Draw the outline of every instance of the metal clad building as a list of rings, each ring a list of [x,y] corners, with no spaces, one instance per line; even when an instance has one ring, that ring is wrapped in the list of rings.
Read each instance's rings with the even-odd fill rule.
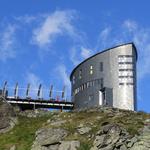
[[[78,65],[72,72],[70,76],[72,87],[72,99],[75,108],[80,108],[98,106],[100,105],[105,106],[111,106],[117,108],[131,110],[136,110],[136,70],[137,52],[136,48],[132,42],[127,44],[121,45],[108,49],[97,54],[87,59]]]

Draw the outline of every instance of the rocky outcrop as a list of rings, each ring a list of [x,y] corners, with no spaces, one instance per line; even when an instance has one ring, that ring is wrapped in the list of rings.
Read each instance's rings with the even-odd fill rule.
[[[90,132],[91,131],[91,127],[86,127],[82,124],[80,124],[77,129],[78,133],[81,135],[83,135]]]
[[[142,128],[142,132],[140,136],[138,136],[138,140],[136,141],[131,149],[132,150],[150,150],[150,119],[148,119],[145,121],[145,125],[143,129]]]
[[[79,148],[87,150],[142,150],[146,150],[150,149],[150,119],[145,120],[143,123],[143,117],[137,117],[136,112],[124,111],[112,108],[95,108],[97,109],[83,110],[79,111],[75,111],[72,113],[60,113],[55,115],[47,121],[48,128],[40,129],[36,134],[36,139],[32,147],[32,150],[76,150]],[[140,134],[140,136],[136,134],[132,134],[128,131],[129,129],[134,131],[136,129],[138,134]],[[138,123],[143,124],[143,128],[138,128]],[[122,121],[122,117],[124,117],[125,122]],[[130,128],[127,126],[129,124]],[[131,120],[133,116],[133,120]]]
[[[78,141],[63,141],[63,140],[67,135],[67,131],[63,129],[51,129],[53,128],[48,129],[44,128],[45,129],[42,129],[36,132],[36,139],[32,147],[32,150],[75,150],[80,146],[80,142]]]
[[[52,112],[41,110],[32,111],[30,110],[22,112],[19,111],[19,122],[21,123],[21,119],[25,119],[22,121],[28,121],[22,123],[26,124],[30,120],[36,127],[37,119],[41,120],[41,122],[34,132],[30,132],[32,139],[35,132],[35,141],[30,140],[28,145],[33,145],[28,149],[34,150],[150,150],[150,115],[143,112],[135,112],[105,107],[96,108],[81,110],[75,110],[72,112]],[[0,120],[1,118],[0,126],[2,129],[9,129],[6,127],[11,127],[11,123],[16,116],[11,106],[6,103],[1,101],[0,106]],[[13,143],[7,143],[12,147],[8,147],[12,150],[19,149],[23,149],[20,145],[16,144],[19,143],[17,141]],[[25,130],[25,137],[28,134],[30,126],[28,126]],[[14,131],[13,129],[10,133],[11,139],[13,139]],[[3,144],[3,149],[8,149],[2,142],[0,145]],[[17,128],[20,126],[23,124],[18,124]],[[34,129],[33,125],[30,130]],[[27,149],[26,145],[24,149],[26,149]],[[1,139],[3,138],[1,135]]]
[[[107,124],[101,127],[99,131],[93,136],[93,146],[89,149],[92,150],[149,150],[150,148],[150,127],[148,122],[142,131],[142,134],[139,136],[135,135],[135,136],[129,134],[125,129],[120,126],[116,124]],[[73,140],[65,140],[65,136],[66,138],[68,134],[71,134],[69,132],[63,129],[57,128],[58,129],[52,128],[44,128],[37,131],[36,135],[36,139],[32,147],[32,150],[77,150],[81,145],[79,139]],[[81,125],[78,126],[76,134],[79,133],[80,135],[87,134],[90,132],[92,127],[91,128],[87,127],[84,127],[82,123]]]
[[[12,106],[6,102],[4,98],[1,97],[0,100],[0,133],[4,133],[8,131],[14,127],[14,126],[17,122],[17,118]]]
[[[132,140],[132,136],[130,136],[128,132],[123,128],[115,124],[109,124],[104,126],[96,133],[96,135],[95,139],[93,143],[93,148],[92,146],[91,150],[115,150],[119,149],[124,150],[128,149],[131,146],[127,146],[132,144],[128,144],[130,143],[136,142],[136,137],[135,140]]]

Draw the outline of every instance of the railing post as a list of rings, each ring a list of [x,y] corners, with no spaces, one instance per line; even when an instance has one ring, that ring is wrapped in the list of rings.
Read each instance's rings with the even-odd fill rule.
[[[18,83],[17,81],[14,92],[14,96],[17,100],[18,96]]]

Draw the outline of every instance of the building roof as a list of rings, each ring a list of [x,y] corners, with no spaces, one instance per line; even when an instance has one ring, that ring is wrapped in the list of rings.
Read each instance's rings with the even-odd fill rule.
[[[128,43],[122,44],[112,47],[113,48],[109,48],[100,52],[97,53],[86,59],[76,66],[73,70],[70,75],[70,82],[72,77],[72,76],[77,68],[85,62],[94,57],[100,54],[111,50],[115,48],[127,45],[131,45],[130,44],[134,47],[136,55],[136,61],[138,57],[138,56],[136,47],[134,43],[132,42]]]

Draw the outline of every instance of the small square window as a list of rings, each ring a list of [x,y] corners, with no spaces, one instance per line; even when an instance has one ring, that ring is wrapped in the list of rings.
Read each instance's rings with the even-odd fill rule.
[[[103,69],[103,62],[100,62],[100,70],[102,73]]]
[[[92,75],[93,74],[93,70],[90,70],[90,74]]]
[[[73,76],[73,78],[72,83],[75,84],[75,76]]]
[[[90,73],[92,76],[93,72],[93,66],[91,64],[90,69]]]
[[[79,70],[79,79],[83,78],[82,77],[82,70]]]
[[[102,77],[100,80],[101,88],[105,87],[104,86],[104,81]]]

